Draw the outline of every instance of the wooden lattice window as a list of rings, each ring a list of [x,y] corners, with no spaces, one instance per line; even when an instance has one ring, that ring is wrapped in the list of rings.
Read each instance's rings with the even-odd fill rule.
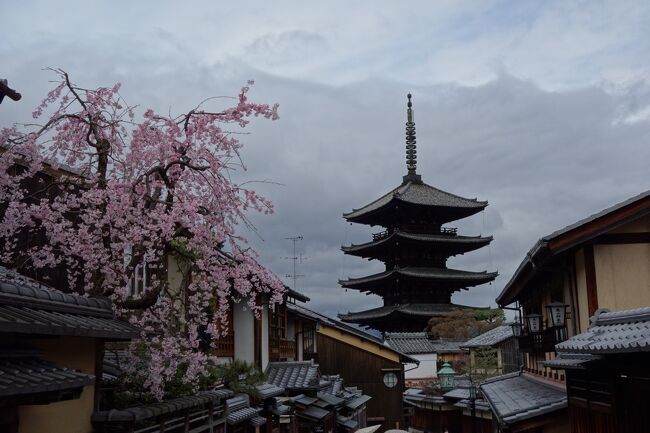
[[[269,319],[269,327],[270,337],[274,339],[286,339],[287,329],[287,310],[285,305],[275,305],[274,309],[270,310]]]

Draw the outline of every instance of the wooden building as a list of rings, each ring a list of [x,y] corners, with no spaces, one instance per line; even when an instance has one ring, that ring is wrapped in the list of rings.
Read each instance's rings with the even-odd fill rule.
[[[518,409],[529,414],[528,423],[530,429],[520,431],[552,431],[567,432],[571,430],[567,413],[565,370],[550,367],[548,362],[556,358],[556,345],[588,330],[591,316],[601,307],[614,311],[650,306],[650,190],[640,194],[541,238],[529,251],[510,280],[497,298],[497,303],[503,307],[513,304],[523,319],[523,331],[517,342],[522,353],[523,375],[532,396],[547,394],[548,387],[539,386],[539,383],[562,389],[555,402],[547,402],[543,410],[532,397],[530,405]],[[501,431],[513,430],[506,417],[497,418]],[[499,393],[491,394],[489,389],[483,389],[489,401],[492,396],[496,413]],[[611,414],[612,407],[602,406],[602,412]]]
[[[90,298],[60,292],[0,266],[0,431],[10,433],[28,433],[44,431],[55,433],[87,433],[92,430],[91,415],[99,406],[104,342],[128,340],[139,336],[140,331],[126,322],[116,319],[109,300],[102,298]]]
[[[519,371],[521,364],[521,358],[517,342],[510,323],[505,323],[464,342],[461,347],[469,350],[469,361],[468,372],[473,376],[485,378]]]
[[[348,386],[357,387],[373,399],[368,402],[367,413],[368,425],[381,424],[384,430],[398,428],[404,424],[402,397],[405,387],[404,369],[406,365],[418,366],[418,360],[389,347],[380,339],[350,325],[308,309],[301,305],[288,303],[287,308],[295,323],[298,345],[301,349],[298,354],[299,359],[313,359],[317,361],[323,374],[332,375],[340,375]]]
[[[487,202],[463,198],[427,185],[416,172],[415,124],[409,95],[406,130],[406,151],[407,173],[403,178],[401,185],[367,205],[343,215],[348,222],[383,227],[383,231],[373,235],[373,239],[367,243],[342,247],[344,253],[370,259],[380,260],[385,263],[385,272],[364,277],[348,279],[338,282],[344,287],[383,297],[384,305],[375,309],[339,315],[343,321],[368,326],[382,332],[422,332],[430,318],[457,308],[469,308],[451,303],[452,292],[490,282],[497,276],[496,272],[473,272],[447,268],[447,261],[449,257],[476,250],[491,243],[492,237],[458,235],[457,230],[443,225],[479,213],[487,206]]]
[[[565,370],[567,378],[568,407],[572,433],[596,432],[601,433],[633,433],[650,431],[650,405],[647,398],[650,393],[650,307],[614,312],[609,312],[605,309],[599,309],[593,317],[589,329],[555,346],[559,357],[544,364],[548,367]]]

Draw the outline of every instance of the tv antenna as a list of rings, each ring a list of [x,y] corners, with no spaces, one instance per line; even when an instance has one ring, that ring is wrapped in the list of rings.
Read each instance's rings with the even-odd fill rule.
[[[303,240],[303,236],[298,235],[300,236],[288,237],[284,239],[292,241],[293,245],[293,256],[283,257],[284,259],[293,260],[293,273],[284,275],[288,278],[291,278],[293,283],[292,289],[297,291],[297,279],[305,276],[302,274],[297,274],[297,265],[302,263],[303,261],[307,260],[307,257],[303,257],[302,253],[297,254],[296,250],[296,246],[297,242]]]

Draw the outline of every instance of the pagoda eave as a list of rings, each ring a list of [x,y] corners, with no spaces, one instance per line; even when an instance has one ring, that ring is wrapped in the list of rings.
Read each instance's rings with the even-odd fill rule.
[[[366,258],[374,258],[379,259],[389,256],[400,243],[418,246],[422,248],[429,248],[444,252],[448,256],[460,254],[479,249],[487,245],[493,240],[492,236],[487,237],[477,236],[473,237],[467,236],[451,236],[443,234],[426,234],[410,233],[397,231],[383,237],[378,237],[374,241],[356,245],[344,246],[340,249],[346,254]]]
[[[369,290],[373,288],[393,284],[397,279],[402,278],[429,284],[435,284],[452,289],[457,289],[471,287],[493,281],[499,274],[495,272],[476,272],[460,271],[452,269],[426,268],[400,268],[360,278],[344,280],[339,280],[339,283],[342,287],[359,290]]]

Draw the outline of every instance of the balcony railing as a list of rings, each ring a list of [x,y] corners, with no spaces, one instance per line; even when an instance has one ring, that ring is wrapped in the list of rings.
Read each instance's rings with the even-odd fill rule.
[[[457,235],[457,228],[441,227],[440,232],[441,234],[446,235],[453,235],[453,236]]]
[[[220,337],[216,344],[215,351],[215,355],[219,357],[227,357],[234,358],[234,335],[225,335],[227,336]]]
[[[555,345],[567,339],[567,332],[566,327],[549,327],[538,333],[528,333],[518,338],[519,348],[521,352],[528,353],[536,353],[555,352]]]
[[[296,351],[296,344],[295,340],[290,340],[281,338],[273,337],[269,337],[269,357],[271,361],[278,361],[294,359]]]
[[[387,238],[390,234],[388,230],[383,231],[378,233],[375,233],[372,235],[373,239],[373,241],[376,241],[381,240]]]

